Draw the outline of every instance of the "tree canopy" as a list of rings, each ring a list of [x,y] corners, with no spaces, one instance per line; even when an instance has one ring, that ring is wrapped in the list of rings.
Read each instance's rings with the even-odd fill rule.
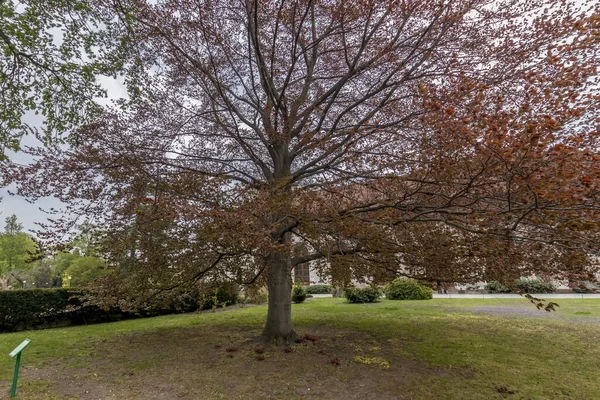
[[[78,146],[65,150],[57,146],[30,151],[38,160],[30,166],[11,166],[7,182],[19,181],[19,193],[34,198],[53,194],[68,204],[70,216],[95,216],[106,229],[105,249],[116,272],[103,288],[137,299],[218,275],[247,284],[264,283],[269,287],[269,311],[263,336],[280,341],[292,338],[290,268],[313,260],[339,284],[360,276],[382,281],[399,274],[420,279],[464,282],[541,273],[558,278],[587,275],[595,271],[589,257],[598,253],[598,207],[600,183],[598,64],[600,33],[600,4],[593,2],[455,0],[391,1],[248,0],[180,1],[120,1],[110,10],[118,16],[110,29],[126,46],[129,91],[135,94],[127,107],[107,109],[93,122],[77,129]],[[68,223],[57,219],[54,232],[68,232]]]
[[[5,149],[19,150],[21,137],[28,133],[37,133],[44,142],[58,142],[68,139],[72,142],[76,140],[71,134],[74,127],[98,115],[100,109],[94,100],[107,95],[97,81],[99,75],[114,76],[120,68],[119,55],[122,49],[120,42],[106,39],[110,36],[111,19],[115,17],[108,8],[100,7],[96,1],[86,0],[5,0],[0,5],[0,97],[3,105],[0,111],[0,160],[6,156]],[[42,118],[42,127],[32,124],[31,116],[39,114]]]
[[[22,224],[18,223],[16,215],[14,214],[6,218],[6,224],[3,233],[0,233],[0,278],[7,279],[10,275],[16,279],[23,285],[23,281],[19,276],[18,272],[22,272],[30,268],[29,262],[35,255],[37,248],[36,244],[29,235],[22,231],[23,227]]]
[[[0,233],[0,284],[2,284],[2,291],[8,289],[10,285],[15,286],[15,282],[19,283],[20,287],[38,288],[59,287],[83,287],[92,283],[95,279],[106,276],[110,272],[106,267],[106,262],[97,254],[98,240],[96,228],[88,222],[81,223],[75,231],[77,236],[71,241],[60,248],[53,251],[44,253],[36,241],[22,230],[22,224],[18,223],[16,215],[10,215],[6,220],[5,232]]]

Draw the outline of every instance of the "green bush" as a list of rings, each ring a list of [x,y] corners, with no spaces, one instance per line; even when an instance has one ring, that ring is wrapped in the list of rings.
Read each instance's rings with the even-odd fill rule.
[[[200,305],[202,301],[199,288],[195,287],[182,290],[179,290],[166,291],[152,298],[149,303],[141,305],[137,312],[145,315],[161,315],[196,311],[200,309]]]
[[[332,292],[332,288],[330,285],[322,284],[316,284],[314,285],[304,286],[304,288],[307,294],[329,294]]]
[[[425,300],[432,299],[432,291],[430,288],[420,284],[414,280],[406,278],[397,278],[385,287],[385,294],[387,299],[394,300]]]
[[[305,290],[302,286],[296,285],[294,285],[292,291],[292,301],[295,303],[301,303],[305,301],[306,300],[307,294]]]
[[[497,281],[489,281],[485,286],[485,290],[489,293],[510,293],[512,292],[511,288]]]
[[[201,308],[204,310],[237,304],[239,297],[239,285],[233,282],[220,282],[216,283],[212,283],[200,289],[202,293]]]
[[[268,291],[264,288],[247,288],[245,295],[245,304],[263,304],[268,302]]]
[[[349,303],[370,303],[377,302],[382,295],[381,290],[377,288],[373,287],[366,287],[364,288],[347,288],[345,291],[345,297]]]
[[[484,288],[490,293],[508,293],[523,292],[532,294],[547,293],[553,293],[555,289],[552,284],[544,282],[538,279],[517,279],[514,284],[514,287],[512,288],[497,281],[489,281]]]
[[[545,293],[554,293],[555,289],[552,284],[544,282],[538,279],[519,279],[515,281],[515,287],[517,291],[522,291],[526,293],[534,294]]]

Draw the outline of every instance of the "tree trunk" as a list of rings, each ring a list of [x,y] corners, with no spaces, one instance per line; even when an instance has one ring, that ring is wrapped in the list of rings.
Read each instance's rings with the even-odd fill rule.
[[[266,325],[262,334],[263,339],[267,341],[282,345],[295,341],[296,335],[292,327],[291,312],[291,294],[292,284],[289,263],[289,255],[279,252],[274,252],[269,256],[268,263],[268,311]]]

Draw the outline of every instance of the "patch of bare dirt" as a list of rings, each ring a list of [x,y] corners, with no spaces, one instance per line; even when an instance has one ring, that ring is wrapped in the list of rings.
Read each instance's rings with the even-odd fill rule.
[[[49,391],[55,393],[59,398],[87,400],[126,399],[139,400],[184,399],[361,399],[375,397],[382,400],[411,398],[411,387],[422,378],[443,374],[455,374],[468,378],[473,372],[460,369],[441,369],[402,356],[402,341],[387,340],[365,333],[320,327],[298,332],[300,337],[307,333],[305,340],[285,348],[274,346],[257,347],[256,332],[240,328],[220,327],[218,334],[207,327],[195,327],[121,336],[101,344],[94,356],[73,360],[66,360],[41,369],[23,368],[22,375],[25,379],[52,382]],[[362,362],[354,360],[359,355]]]

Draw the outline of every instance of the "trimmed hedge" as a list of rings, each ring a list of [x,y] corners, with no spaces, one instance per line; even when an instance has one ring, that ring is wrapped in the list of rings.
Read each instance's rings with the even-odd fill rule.
[[[106,311],[94,306],[83,306],[78,298],[82,293],[72,289],[26,289],[19,290],[0,291],[0,332],[6,332],[67,326],[89,323],[115,321],[120,319],[131,318],[128,313],[112,310]]]
[[[397,278],[386,286],[385,291],[386,298],[392,300],[425,300],[432,299],[432,292],[431,288],[422,285],[414,280],[406,278]]]
[[[314,285],[304,286],[304,288],[307,294],[329,294],[332,292],[332,288],[330,285],[322,284],[316,284]]]
[[[377,302],[382,295],[381,290],[377,288],[373,287],[366,287],[364,288],[347,288],[344,293],[346,298],[349,303],[372,303]]]
[[[0,332],[10,332],[34,329],[42,329],[95,323],[112,322],[121,320],[195,311],[199,309],[199,302],[197,296],[181,296],[176,300],[167,305],[158,305],[134,312],[123,311],[117,307],[106,309],[93,305],[84,305],[81,298],[84,294],[76,289],[31,289],[0,291]]]

